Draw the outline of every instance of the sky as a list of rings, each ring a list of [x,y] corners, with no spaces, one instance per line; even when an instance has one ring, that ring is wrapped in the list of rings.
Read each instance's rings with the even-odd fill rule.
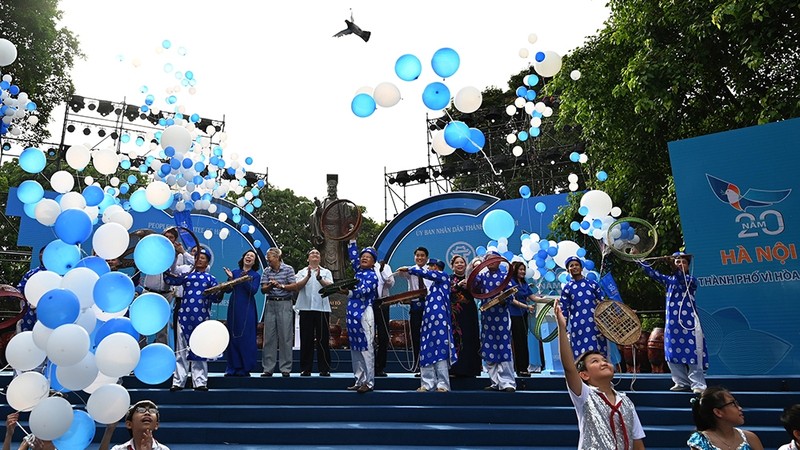
[[[497,0],[490,2],[423,1],[411,0],[402,2],[294,0],[290,2],[220,1],[197,0],[192,2],[156,1],[61,0],[62,24],[78,35],[86,59],[77,61],[71,75],[78,95],[112,101],[144,102],[140,89],[145,84],[160,102],[167,86],[175,85],[175,77],[162,69],[167,62],[177,71],[192,71],[197,82],[193,96],[185,89],[176,94],[187,113],[224,121],[228,144],[225,151],[254,159],[248,170],[268,174],[268,183],[311,199],[326,196],[326,173],[339,174],[338,196],[367,207],[366,215],[382,223],[385,215],[384,174],[428,165],[427,117],[440,117],[441,112],[428,110],[420,97],[426,84],[443,81],[454,95],[463,87],[508,89],[508,78],[529,66],[536,51],[552,50],[562,55],[583,44],[587,36],[595,35],[610,14],[603,0]],[[363,86],[373,88],[384,81],[398,86],[402,100],[392,108],[379,108],[368,118],[354,116],[350,101]],[[444,80],[434,73],[429,62],[437,49],[451,47],[461,57],[458,72]],[[395,62],[403,54],[413,54],[423,63],[420,78],[411,82],[401,80],[394,72]],[[353,35],[333,38],[349,18],[352,7],[355,23],[373,34],[367,43]],[[428,196],[427,186],[408,187],[405,198],[410,205]],[[388,219],[393,218],[396,208],[388,204]],[[173,45],[168,51],[160,46],[165,39]],[[581,67],[582,77],[591,76],[590,70]],[[530,44],[529,35],[536,34],[536,43]],[[520,57],[522,48],[531,56]],[[56,124],[60,135],[61,117]]]

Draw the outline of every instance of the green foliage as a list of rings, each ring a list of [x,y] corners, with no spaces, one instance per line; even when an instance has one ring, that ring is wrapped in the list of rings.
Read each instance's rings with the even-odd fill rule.
[[[4,0],[0,5],[0,35],[15,44],[18,52],[17,60],[9,66],[3,68],[3,72],[12,74],[15,82],[37,105],[39,121],[25,136],[26,141],[41,142],[50,136],[47,128],[53,108],[66,101],[74,89],[69,73],[76,59],[85,56],[80,52],[78,40],[70,30],[56,26],[63,13],[58,9],[58,0]],[[20,124],[20,128],[26,129],[26,124]]]
[[[800,116],[799,78],[800,70],[800,6],[796,0],[726,1],[679,0],[670,2],[643,0],[611,0],[609,4],[612,14],[603,30],[565,58],[562,70],[548,85],[548,92],[560,98],[559,126],[580,125],[592,166],[609,174],[607,182],[588,181],[588,187],[606,191],[626,215],[645,219],[655,226],[659,234],[659,245],[654,254],[670,254],[683,246],[683,242],[667,145],[671,141]],[[631,263],[615,263],[612,269],[625,301],[640,309],[663,308],[661,295]],[[568,229],[570,221],[579,219],[576,198],[554,220],[554,234],[561,236],[575,235]],[[577,81],[570,80],[569,73],[575,69],[581,70],[583,77]]]

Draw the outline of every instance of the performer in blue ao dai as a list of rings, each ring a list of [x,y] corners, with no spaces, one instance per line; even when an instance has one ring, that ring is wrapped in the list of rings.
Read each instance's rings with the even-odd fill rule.
[[[377,251],[371,247],[366,247],[359,254],[355,240],[351,240],[348,247],[348,252],[358,283],[354,289],[348,293],[348,299],[346,316],[348,334],[355,380],[355,384],[346,389],[364,393],[372,391],[374,387],[374,349],[373,342],[375,334],[374,312],[372,306],[378,294],[378,280],[374,268],[377,257]]]
[[[445,266],[444,262],[436,259],[430,259],[426,269],[415,266],[399,269],[406,270],[409,274],[422,277],[433,282],[428,288],[421,329],[421,346],[420,355],[421,377],[421,387],[417,390],[422,392],[436,390],[440,392],[450,391],[449,368],[457,359],[453,339],[453,332],[451,322],[450,297],[450,280],[448,275],[443,271]]]
[[[511,324],[507,299],[481,313],[481,354],[487,368],[492,384],[484,389],[489,390],[500,390],[513,393],[516,389],[516,383],[514,372],[511,337]],[[489,264],[486,269],[476,275],[475,287],[482,293],[490,292],[498,287],[505,280],[507,273],[500,269],[501,258],[495,253],[487,253],[487,258],[495,258],[496,262]],[[493,297],[482,299],[483,304],[488,303]]]
[[[565,265],[572,279],[564,286],[559,300],[562,310],[566,315],[570,328],[570,341],[575,359],[585,352],[592,350],[607,356],[608,350],[607,340],[600,332],[594,320],[594,314],[597,303],[602,301],[601,290],[599,284],[583,276],[583,263],[577,256],[566,258]]]

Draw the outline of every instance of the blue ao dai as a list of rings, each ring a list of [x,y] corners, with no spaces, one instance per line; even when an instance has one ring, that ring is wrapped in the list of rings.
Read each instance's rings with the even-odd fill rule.
[[[513,361],[512,352],[510,315],[507,300],[486,310],[481,313],[481,355],[484,360],[490,363],[508,362]],[[486,293],[496,289],[505,280],[507,273],[503,271],[486,269],[477,275],[475,283],[482,293]],[[491,298],[481,300],[482,304],[489,302]]]
[[[594,314],[597,303],[602,301],[601,290],[599,284],[586,278],[582,278],[578,280],[571,279],[563,288],[559,302],[570,326],[570,340],[573,353],[576,359],[583,353],[590,350],[594,350],[607,355],[607,340],[600,332],[594,321]]]
[[[431,366],[440,361],[447,359],[451,365],[457,360],[453,339],[453,333],[451,323],[450,298],[450,279],[446,273],[413,266],[409,268],[409,273],[416,276],[420,276],[434,282],[428,288],[422,322],[421,331],[420,365],[424,367]]]

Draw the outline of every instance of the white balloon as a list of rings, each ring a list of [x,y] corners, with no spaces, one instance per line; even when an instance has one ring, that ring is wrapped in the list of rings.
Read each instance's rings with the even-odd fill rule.
[[[447,156],[452,154],[456,149],[447,144],[445,140],[444,134],[443,130],[437,130],[432,133],[432,146],[434,150],[438,155],[443,156]]]
[[[219,237],[221,240],[225,240],[229,235],[229,230],[226,228],[222,228],[219,233]]]
[[[97,423],[106,424],[114,423],[122,419],[130,406],[130,396],[128,392],[124,387],[117,384],[105,384],[96,389],[89,398],[86,405],[86,410]]]
[[[33,334],[33,339],[36,346],[43,351],[46,352],[47,344],[49,338],[53,331],[53,330],[45,326],[41,322],[37,321],[34,325],[32,332]]]
[[[75,391],[84,389],[90,386],[95,380],[99,372],[95,362],[95,356],[92,352],[87,352],[83,359],[76,364],[68,366],[57,366],[56,375],[60,384],[66,388]]]
[[[506,108],[506,112],[508,116],[513,116],[516,114],[517,110],[517,108],[512,104],[513,105],[508,105]]]
[[[15,411],[30,411],[43,400],[48,397],[50,388],[48,380],[39,372],[32,371],[25,372],[14,378],[9,384],[6,390],[6,401]]]
[[[581,72],[577,69],[570,72],[570,77],[571,79],[576,81],[580,79],[581,75]]]
[[[59,203],[61,212],[69,209],[79,209],[84,210],[86,207],[86,201],[82,194],[78,192],[68,192],[63,194],[61,198]]]
[[[527,102],[525,98],[523,97],[517,97],[514,102],[514,104],[517,108],[521,108],[525,107]]]
[[[528,41],[530,44],[534,44],[537,42],[538,38],[538,36],[534,33],[530,33],[528,36]]]
[[[580,247],[575,241],[565,240],[557,243],[558,252],[553,258],[554,262],[561,268],[566,269],[565,263],[566,259],[572,256],[577,256],[577,252]]]
[[[529,50],[526,48],[521,48],[518,53],[520,57],[524,59],[528,58],[529,54]]]
[[[5,356],[9,365],[15,369],[22,372],[36,368],[43,363],[47,354],[35,344],[32,331],[25,331],[15,335],[7,344]]]
[[[53,190],[59,193],[63,194],[71,191],[74,186],[75,181],[73,177],[69,172],[62,170],[56,172],[51,176],[50,183]]]
[[[571,183],[576,183],[578,180],[579,179],[577,174],[573,173],[570,173],[568,176],[568,181]]]
[[[119,157],[115,149],[111,147],[107,147],[96,151],[92,153],[93,164],[96,170],[102,174],[106,175],[110,175],[116,172],[119,164]]]
[[[80,306],[82,310],[88,308],[94,303],[93,296],[93,289],[95,284],[99,278],[98,274],[92,270],[86,267],[77,267],[68,271],[60,281],[60,287],[72,291],[78,298],[80,302]]]
[[[373,96],[376,103],[382,107],[391,107],[397,104],[401,98],[401,94],[397,86],[389,82],[384,82],[379,84],[375,87]]]
[[[74,417],[72,407],[66,399],[54,396],[42,400],[31,412],[29,419],[29,425],[32,434],[41,440],[51,441],[60,437],[69,430]]]
[[[124,210],[121,205],[115,204],[107,206],[103,213],[102,219],[103,223],[108,223],[109,221],[110,216],[118,212],[123,212]]]
[[[45,226],[53,226],[58,216],[61,212],[60,204],[52,199],[43,199],[38,202],[34,208],[34,216],[39,223]]]
[[[65,324],[54,329],[47,344],[47,357],[59,366],[63,365],[68,366],[79,363],[89,351],[90,343],[89,335],[85,329],[79,325],[74,324]]]
[[[161,147],[165,149],[168,147],[172,147],[176,153],[186,153],[192,145],[192,138],[190,132],[185,127],[178,125],[173,125],[166,128],[162,133],[160,143]]]
[[[123,211],[116,212],[109,217],[109,222],[117,223],[123,226],[126,230],[130,230],[133,225],[133,219],[132,215],[128,212],[123,210]]]
[[[523,149],[521,146],[517,145],[518,146],[514,146],[512,150],[512,154],[516,157],[518,157],[522,155],[523,153]]]
[[[208,229],[204,231],[203,235],[206,240],[210,239],[213,237],[213,233],[212,230],[208,230]]]
[[[358,89],[354,95],[359,95],[357,94],[365,93],[371,96],[373,95],[373,88],[369,86],[362,86],[362,87]]]
[[[7,66],[13,63],[16,59],[18,54],[16,46],[10,41],[4,38],[0,38],[0,67]]]
[[[506,140],[509,144],[512,144],[516,142],[517,141],[517,137],[515,133],[511,133],[507,135]]]
[[[482,103],[482,93],[476,88],[472,86],[468,86],[459,90],[454,99],[454,106],[460,111],[464,113],[471,113],[478,110]]]
[[[580,206],[586,206],[588,209],[588,215],[599,218],[609,214],[613,206],[612,200],[608,194],[600,190],[591,190],[583,194],[580,201]]]
[[[160,206],[167,202],[171,195],[171,191],[169,185],[162,181],[157,180],[150,183],[146,189],[146,200],[153,206]]]
[[[30,277],[25,285],[24,292],[26,299],[34,309],[36,307],[43,294],[50,290],[60,287],[62,277],[58,274],[54,272],[45,270],[41,270]]]
[[[109,376],[121,377],[130,374],[139,362],[140,356],[140,351],[137,340],[127,333],[118,332],[105,337],[98,345],[95,353],[97,366],[100,371]]]
[[[558,73],[562,66],[562,59],[560,55],[553,51],[547,51],[543,52],[545,56],[543,61],[534,61],[534,68],[538,74],[544,77],[552,77]]]
[[[109,384],[115,384],[119,381],[119,377],[111,377],[104,374],[98,370],[97,375],[90,385],[84,388],[83,391],[90,394],[94,393],[99,387]]]
[[[128,247],[130,238],[126,229],[120,224],[111,222],[104,224],[97,228],[92,239],[92,246],[96,254],[102,258],[107,260],[116,258],[123,254]]]
[[[610,212],[610,215],[615,218],[619,217],[622,213],[622,212],[621,208],[615,206],[614,208],[613,206]]]
[[[213,358],[224,352],[228,345],[229,341],[229,334],[225,325],[218,321],[214,320],[206,320],[198,325],[193,331],[189,339],[189,346],[193,353],[204,358]]]

